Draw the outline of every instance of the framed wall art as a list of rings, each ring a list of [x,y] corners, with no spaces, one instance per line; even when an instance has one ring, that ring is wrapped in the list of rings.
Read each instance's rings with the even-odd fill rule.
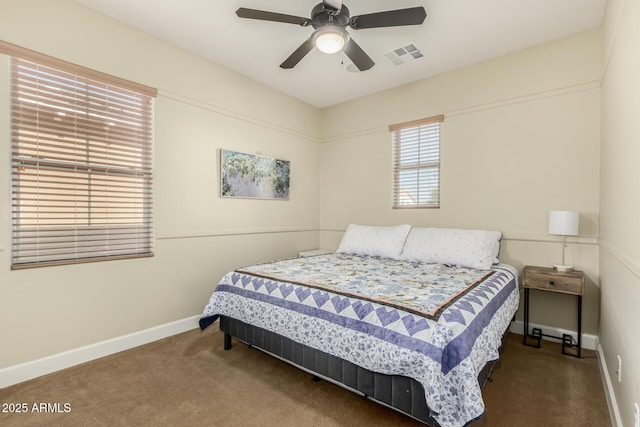
[[[290,162],[260,155],[256,155],[221,149],[221,197],[289,200],[290,178]]]

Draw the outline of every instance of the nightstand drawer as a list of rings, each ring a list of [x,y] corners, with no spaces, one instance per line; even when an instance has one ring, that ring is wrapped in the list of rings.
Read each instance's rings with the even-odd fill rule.
[[[523,285],[528,288],[580,295],[584,295],[584,279],[581,273],[579,274],[551,272],[529,271],[524,270]]]

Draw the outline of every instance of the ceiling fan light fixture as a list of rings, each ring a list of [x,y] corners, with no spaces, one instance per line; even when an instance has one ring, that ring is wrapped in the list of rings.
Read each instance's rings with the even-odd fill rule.
[[[314,45],[322,52],[328,54],[334,54],[342,50],[348,39],[348,35],[344,29],[333,25],[328,25],[318,29],[314,35]]]

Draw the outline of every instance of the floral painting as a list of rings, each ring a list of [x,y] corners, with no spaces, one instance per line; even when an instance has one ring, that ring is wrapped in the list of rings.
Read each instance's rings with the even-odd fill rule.
[[[290,184],[290,162],[262,156],[221,149],[221,197],[228,197],[288,200]]]

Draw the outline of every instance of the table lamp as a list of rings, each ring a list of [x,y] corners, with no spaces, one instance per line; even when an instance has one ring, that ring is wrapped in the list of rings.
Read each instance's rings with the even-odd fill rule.
[[[563,236],[562,249],[562,264],[553,266],[556,271],[566,272],[574,270],[574,266],[565,264],[566,235],[578,235],[579,223],[579,213],[575,211],[549,211],[549,227],[548,232],[551,234]]]

